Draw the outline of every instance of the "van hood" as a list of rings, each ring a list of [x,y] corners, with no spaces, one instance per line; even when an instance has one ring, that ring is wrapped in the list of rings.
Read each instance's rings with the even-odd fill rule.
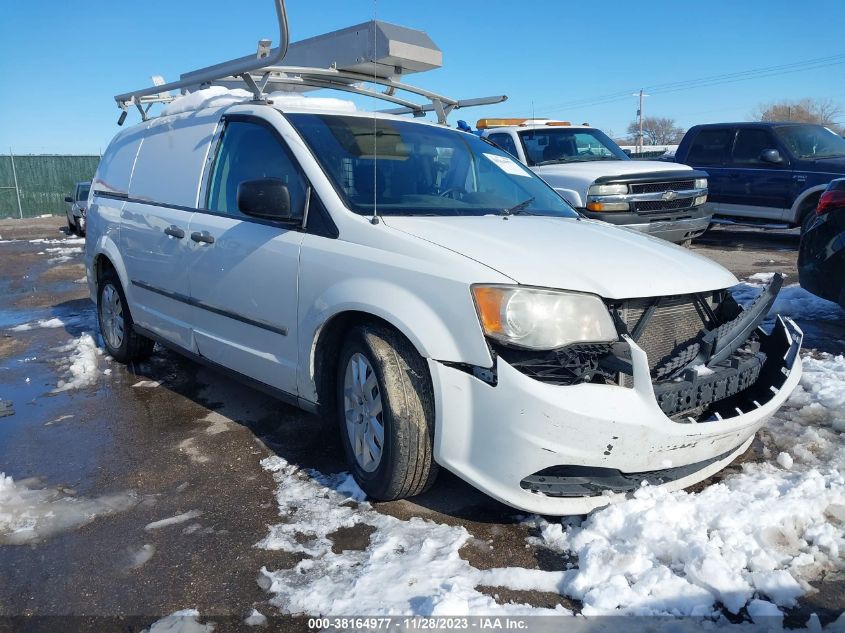
[[[528,216],[440,217],[381,216],[386,225],[470,258],[510,278],[519,284],[594,293],[608,299],[619,299],[684,294],[722,289],[739,283],[734,275],[714,261],[686,249],[638,232],[593,220]]]

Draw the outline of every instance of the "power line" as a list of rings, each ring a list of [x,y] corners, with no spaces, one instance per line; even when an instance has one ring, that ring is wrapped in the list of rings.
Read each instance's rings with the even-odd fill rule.
[[[845,53],[831,56],[778,65],[703,77],[694,79],[661,83],[644,87],[652,94],[662,94],[731,83],[817,69],[845,63]],[[564,108],[582,107],[617,102],[628,99],[631,89],[599,96],[569,101],[551,105],[537,112],[543,113]]]

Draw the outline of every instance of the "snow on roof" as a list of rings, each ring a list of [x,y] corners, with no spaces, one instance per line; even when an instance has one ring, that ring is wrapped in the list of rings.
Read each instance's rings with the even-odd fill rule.
[[[163,108],[161,115],[165,116],[210,108],[217,108],[249,101],[253,98],[253,94],[247,90],[239,89],[230,89],[220,86],[212,86],[205,89],[199,90],[177,98]],[[356,107],[353,102],[341,99],[325,97],[307,97],[298,93],[278,91],[269,94],[268,98],[275,106],[283,108],[326,110],[338,112],[356,112]]]

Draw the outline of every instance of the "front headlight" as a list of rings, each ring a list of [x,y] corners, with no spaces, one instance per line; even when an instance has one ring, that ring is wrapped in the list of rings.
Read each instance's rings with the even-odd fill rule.
[[[628,185],[624,184],[594,184],[589,187],[588,192],[589,195],[623,195],[628,193]]]
[[[618,334],[606,306],[597,296],[583,293],[501,285],[474,285],[472,291],[479,318],[485,334],[491,338],[511,346],[540,350],[549,350],[580,342],[612,342],[618,339]]]
[[[694,186],[696,189],[700,189],[707,188],[708,184],[708,182],[706,178],[700,178],[694,180]]]

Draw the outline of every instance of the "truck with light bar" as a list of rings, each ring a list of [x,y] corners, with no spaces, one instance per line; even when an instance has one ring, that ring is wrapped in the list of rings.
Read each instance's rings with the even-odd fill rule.
[[[573,125],[566,121],[542,119],[509,118],[499,119],[488,118],[477,121],[479,134],[511,154],[548,182],[566,201],[587,217],[630,228],[677,243],[688,244],[707,230],[713,215],[705,207],[708,190],[707,173],[676,163],[631,159],[616,143],[600,130],[586,124]]]

